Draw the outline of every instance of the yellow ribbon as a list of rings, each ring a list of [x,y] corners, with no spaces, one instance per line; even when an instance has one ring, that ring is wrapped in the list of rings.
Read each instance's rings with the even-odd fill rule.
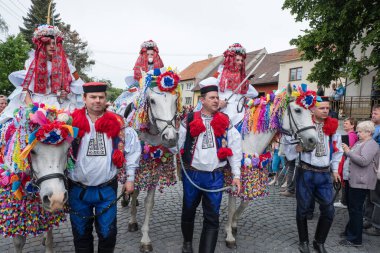
[[[25,160],[30,152],[35,146],[38,142],[38,141],[36,138],[32,143],[26,146],[22,152],[21,151],[20,158],[23,160]]]
[[[66,128],[69,132],[72,137],[74,137],[74,131],[72,126],[70,125],[62,125],[62,127]]]

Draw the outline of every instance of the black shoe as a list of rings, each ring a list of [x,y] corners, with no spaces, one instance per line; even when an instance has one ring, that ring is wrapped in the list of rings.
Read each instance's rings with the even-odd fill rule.
[[[349,247],[360,247],[363,245],[361,244],[356,244],[348,240],[343,240],[338,243],[342,246]]]
[[[113,253],[114,252],[114,248],[104,248],[98,247],[98,253]]]
[[[313,248],[319,253],[327,253],[327,252],[324,246],[324,243],[318,243],[315,239],[313,242]]]
[[[218,237],[218,229],[207,229],[203,228],[200,240],[199,247],[199,253],[214,253]]]
[[[182,253],[193,253],[193,251],[192,242],[183,242]]]
[[[309,244],[309,242],[305,241],[306,242],[300,242],[299,244],[299,248],[298,246],[300,253],[310,253]]]

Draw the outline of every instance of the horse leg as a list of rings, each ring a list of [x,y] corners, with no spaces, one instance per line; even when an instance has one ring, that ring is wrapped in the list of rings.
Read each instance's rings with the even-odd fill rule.
[[[137,208],[136,204],[137,202],[137,198],[139,194],[139,191],[137,190],[135,190],[131,196],[131,216],[128,226],[128,231],[130,232],[134,232],[138,230],[138,225],[136,216],[137,212]]]
[[[14,253],[22,253],[22,250],[24,246],[26,241],[26,237],[25,236],[17,235],[13,238],[13,242],[15,249]]]
[[[48,230],[46,234],[45,245],[45,253],[52,253],[54,252],[53,247],[53,233],[51,228],[50,230]]]
[[[237,231],[237,222],[241,215],[248,206],[249,202],[247,201],[243,201],[242,199],[241,203],[234,214],[232,218],[232,230],[236,235]]]
[[[226,246],[229,248],[236,248],[236,241],[234,237],[232,227],[233,221],[233,217],[236,210],[236,199],[238,199],[234,196],[230,195],[228,197],[228,218],[227,222],[225,226],[225,231],[227,235],[225,240],[226,242]]]
[[[153,208],[154,204],[155,189],[150,189],[152,190],[148,190],[147,195],[145,199],[145,217],[143,225],[141,229],[143,235],[141,241],[140,251],[143,252],[149,252],[153,251],[153,248],[148,234],[149,230],[149,223]]]

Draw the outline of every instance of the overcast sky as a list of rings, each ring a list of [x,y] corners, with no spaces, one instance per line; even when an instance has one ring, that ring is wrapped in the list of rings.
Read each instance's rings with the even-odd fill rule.
[[[62,20],[78,31],[82,39],[88,41],[92,59],[96,60],[96,65],[88,72],[89,76],[110,79],[116,87],[124,88],[124,78],[128,70],[132,69],[137,58],[141,43],[146,40],[153,39],[158,45],[164,64],[176,67],[181,71],[193,62],[207,58],[207,54],[220,55],[232,43],[239,42],[249,51],[265,48],[271,53],[291,48],[289,41],[301,34],[303,29],[308,27],[307,23],[296,23],[288,10],[281,10],[283,0],[191,0],[187,1],[177,0],[142,0],[56,0],[56,12],[60,13]],[[8,25],[10,34],[15,34],[19,32],[18,26],[22,26],[22,16],[26,16],[31,0],[0,0],[0,12]]]

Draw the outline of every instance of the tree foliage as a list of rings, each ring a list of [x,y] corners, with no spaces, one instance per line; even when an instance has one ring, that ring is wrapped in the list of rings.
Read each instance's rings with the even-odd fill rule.
[[[86,41],[82,41],[80,37],[78,32],[74,30],[71,30],[71,25],[62,22],[59,26],[59,28],[63,33],[64,41],[63,45],[66,53],[68,57],[77,70],[82,79],[88,82],[90,79],[84,72],[90,68],[91,66],[95,64],[94,60],[90,59],[89,53],[87,49],[88,44]]]
[[[371,68],[378,70],[380,65],[380,1],[366,0],[338,0],[334,1],[324,0],[285,0],[283,9],[290,9],[291,14],[295,15],[295,21],[308,21],[310,28],[304,31],[304,35],[297,36],[299,37],[290,41],[291,44],[297,46],[303,53],[303,59],[308,60],[318,60],[308,77],[308,81],[314,81],[326,86],[330,84],[331,80],[344,76],[354,80],[358,83],[361,77],[367,74]],[[360,55],[354,54],[354,50],[362,52]],[[380,77],[379,71],[377,76]]]
[[[28,56],[28,52],[30,49],[30,45],[27,43],[22,34],[15,36],[9,36],[5,42],[0,42],[0,93],[5,95],[9,95],[14,89],[14,86],[9,82],[8,77],[10,73],[24,68],[24,63]]]
[[[31,7],[30,7],[26,17],[23,17],[23,21],[25,28],[21,27],[20,28],[21,33],[23,34],[27,42],[32,45],[32,41],[33,33],[35,29],[38,25],[47,23],[47,18],[49,3],[49,1],[45,0],[31,0]],[[51,17],[50,24],[58,25],[61,23],[60,14],[55,14],[55,4],[53,0],[51,8]]]

